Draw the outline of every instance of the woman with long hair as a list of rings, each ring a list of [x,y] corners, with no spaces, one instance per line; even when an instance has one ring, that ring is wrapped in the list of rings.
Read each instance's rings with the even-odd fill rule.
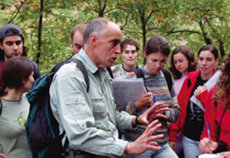
[[[171,64],[169,69],[172,73],[174,81],[174,89],[177,95],[178,95],[183,83],[189,72],[195,71],[196,69],[196,63],[194,55],[190,48],[184,45],[180,45],[173,50],[172,53],[170,60]]]
[[[229,151],[230,147],[230,129],[229,125],[230,119],[230,83],[230,52],[225,59],[222,67],[221,74],[218,81],[216,86],[215,86],[209,91],[207,100],[206,105],[205,118],[205,122],[204,129],[201,136],[201,140],[199,146],[201,152],[204,153],[220,152]],[[224,152],[226,153],[221,153],[219,154],[226,157],[230,157],[230,152]],[[207,127],[209,123],[209,129]],[[209,130],[210,134],[209,136],[208,131]]]
[[[34,81],[33,74],[33,66],[31,62],[27,58],[23,57],[13,57],[3,64],[1,74],[0,99],[1,108],[0,121],[0,143],[1,149],[0,153],[10,158],[28,158],[32,157],[26,139],[26,133],[24,125],[27,119],[29,111],[29,103],[24,93],[29,91],[32,87]]]

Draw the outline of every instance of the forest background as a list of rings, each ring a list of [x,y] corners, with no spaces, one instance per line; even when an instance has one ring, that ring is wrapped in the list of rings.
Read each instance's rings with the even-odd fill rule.
[[[42,74],[49,72],[54,65],[59,62],[64,60],[72,55],[72,49],[69,43],[71,30],[76,24],[83,23],[87,23],[94,18],[99,17],[104,17],[109,18],[118,23],[123,33],[123,40],[129,37],[135,39],[139,42],[140,46],[138,61],[139,65],[143,64],[143,47],[152,36],[161,35],[165,37],[169,42],[172,50],[177,46],[182,44],[190,47],[195,54],[204,44],[212,44],[216,46],[220,52],[221,60],[229,52],[230,44],[230,0],[1,0],[0,5],[0,28],[8,23],[13,23],[17,25],[22,29],[25,40],[25,46],[29,48],[27,56],[37,63]],[[122,62],[120,56],[114,64]]]

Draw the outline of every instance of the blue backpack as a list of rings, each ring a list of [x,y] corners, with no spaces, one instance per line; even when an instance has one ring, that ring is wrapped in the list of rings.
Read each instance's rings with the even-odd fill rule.
[[[25,125],[27,138],[29,146],[32,152],[34,158],[61,158],[65,157],[65,151],[68,146],[68,139],[63,147],[62,143],[62,139],[66,133],[59,134],[59,127],[58,123],[53,115],[50,105],[50,99],[49,90],[53,77],[56,72],[53,72],[42,76],[34,82],[33,88],[28,93],[26,96],[30,104],[30,109],[28,119]],[[77,67],[79,68],[83,75],[87,86],[87,93],[89,90],[89,80],[87,72],[84,66],[80,60],[76,59],[70,59],[67,63],[71,62],[75,62]]]

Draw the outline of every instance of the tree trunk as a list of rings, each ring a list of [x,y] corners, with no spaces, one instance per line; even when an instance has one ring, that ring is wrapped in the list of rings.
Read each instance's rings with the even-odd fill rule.
[[[142,28],[142,32],[143,46],[143,51],[145,49],[146,41],[146,25],[145,16],[145,12],[143,11],[139,11],[140,15],[140,17]],[[146,59],[144,58],[143,64],[147,63],[146,62]]]
[[[224,44],[223,40],[219,40],[219,47],[221,58],[225,56]]]
[[[38,51],[36,57],[36,62],[39,66],[39,62],[41,53],[42,37],[42,25],[43,13],[43,9],[44,1],[42,0],[40,0],[40,16],[39,20],[38,33]]]

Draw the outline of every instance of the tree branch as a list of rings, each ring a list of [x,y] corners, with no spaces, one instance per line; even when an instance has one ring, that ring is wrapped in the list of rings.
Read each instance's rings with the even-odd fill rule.
[[[26,0],[22,1],[19,2],[21,2],[20,6],[19,6],[17,11],[15,15],[14,14],[10,21],[7,22],[10,23],[17,17],[18,13],[19,14],[22,7],[26,1]]]
[[[152,27],[147,29],[147,32],[154,30],[160,29],[158,28],[159,24],[157,24],[156,27]]]
[[[219,48],[221,57],[223,57],[225,54],[224,44],[223,40],[219,39],[218,40],[219,44]],[[206,17],[204,18],[210,28],[214,34],[218,34],[218,31],[213,27],[212,26],[209,19]]]
[[[107,9],[107,11],[104,11],[104,14],[106,14],[114,10],[120,9],[118,8],[113,8],[111,9]]]
[[[125,23],[122,27],[121,25],[121,30],[123,30],[125,26],[126,26],[128,22],[129,15],[128,13],[125,19]]]
[[[198,34],[202,34],[198,31],[188,30],[175,30],[177,31],[172,30],[165,33],[168,33],[166,34],[180,33],[191,33],[192,34],[193,33]]]
[[[204,27],[202,21],[201,22],[200,20],[199,25],[201,29],[204,40],[206,44],[212,44],[212,43],[211,39],[207,37],[207,33],[205,32]]]
[[[99,12],[98,10],[99,15],[97,16],[102,17],[103,17],[105,12],[107,0],[104,0],[104,4],[102,1],[103,0],[98,0],[99,8]]]
[[[154,12],[154,10],[151,10],[151,11],[147,18],[146,19],[146,25],[147,23],[151,17]]]
[[[106,7],[107,0],[105,0],[102,8],[103,12],[105,11]]]

